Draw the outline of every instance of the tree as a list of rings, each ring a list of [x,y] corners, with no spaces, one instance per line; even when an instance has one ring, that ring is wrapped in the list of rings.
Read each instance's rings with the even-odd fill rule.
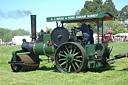
[[[26,35],[30,35],[30,33],[29,32],[24,30],[25,29],[16,29],[18,30],[13,30],[12,32],[12,36],[21,36]]]
[[[119,15],[118,19],[121,21],[123,21],[128,20],[128,5],[124,6],[126,7],[123,7],[119,13]]]
[[[10,29],[0,28],[0,37],[4,42],[4,36],[5,34],[10,32],[11,30]]]
[[[84,8],[81,9],[80,14],[84,14],[97,13],[103,12],[103,6],[102,8],[103,3],[102,0],[94,0],[92,1],[86,1],[84,5]],[[96,31],[96,22],[89,22],[91,23],[87,23],[85,24],[90,24],[93,30]]]
[[[107,12],[111,14],[115,17],[116,20],[122,21],[126,21],[127,20],[128,22],[128,5],[127,5],[124,7],[123,7],[121,11],[118,11],[115,7],[115,5],[112,0],[106,0],[103,4],[102,0],[94,0],[92,1],[85,1],[84,8],[81,9],[80,14],[87,14],[94,13]],[[116,28],[115,33],[118,33],[119,32],[119,28],[121,32],[125,32],[126,30],[124,26],[126,26],[123,24],[121,24],[117,27]],[[86,24],[90,24],[94,31],[96,31],[96,23],[94,22],[90,22],[92,23],[88,23]],[[128,24],[126,24],[127,27],[128,25]],[[99,24],[101,24],[100,22]],[[118,31],[117,29],[118,27]]]
[[[86,1],[84,5],[84,10],[83,8],[81,14],[95,13],[98,13],[102,11],[102,2],[103,4],[102,0],[95,0],[91,1]]]
[[[12,33],[12,31],[8,32],[10,33],[5,33],[3,37],[4,41],[3,39],[4,42],[8,42],[12,41],[12,36],[13,38]]]
[[[13,36],[17,36],[30,35],[30,33],[29,32],[24,30],[25,29],[21,29],[13,30],[13,31],[9,29],[1,28],[0,29],[0,39],[1,37],[3,41],[6,42],[10,42],[12,40]]]
[[[104,33],[109,33],[109,28],[111,27],[113,34],[122,33],[123,33],[127,32],[127,28],[125,28],[125,26],[124,22],[116,21],[105,21],[104,24]]]
[[[103,5],[103,7],[102,11],[105,12],[111,13],[117,20],[118,12],[118,11],[115,7],[115,5],[112,0],[106,0]]]
[[[80,10],[77,10],[75,13],[75,15],[79,15],[80,14]]]
[[[96,8],[95,8],[97,13],[101,12],[102,10],[102,4],[103,4],[102,0],[93,0],[93,4],[94,3]]]

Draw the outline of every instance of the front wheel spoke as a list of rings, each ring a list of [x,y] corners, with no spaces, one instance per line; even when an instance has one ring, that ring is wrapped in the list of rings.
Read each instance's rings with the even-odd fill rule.
[[[76,59],[73,60],[81,63],[83,61]]]
[[[82,56],[77,56],[74,58],[82,58]]]
[[[58,55],[61,56],[65,57],[67,56],[59,53]]]
[[[65,60],[64,62],[60,64],[60,66],[64,65],[66,62]]]
[[[75,56],[79,54],[80,52],[81,51],[77,52],[72,56]]]
[[[76,71],[75,65],[72,63],[72,65],[75,71]]]
[[[71,70],[71,66],[70,64],[68,71],[69,73]]]

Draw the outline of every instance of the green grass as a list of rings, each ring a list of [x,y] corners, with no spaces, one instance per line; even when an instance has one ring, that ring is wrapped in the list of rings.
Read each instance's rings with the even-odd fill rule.
[[[41,65],[39,69],[35,71],[26,72],[22,72],[16,73],[12,72],[10,65],[8,64],[8,60],[9,62],[12,56],[11,53],[14,50],[20,49],[20,46],[0,46],[0,85],[128,85],[128,59],[124,58],[118,60],[117,59],[115,63],[107,67],[102,68],[98,69],[85,70],[79,73],[75,73],[71,74],[61,73],[57,71],[57,69],[52,66],[52,62],[51,64]],[[119,54],[128,53],[128,43],[110,43],[109,46],[112,47],[113,45],[113,49],[112,54],[113,56]],[[43,57],[45,56],[40,56]]]

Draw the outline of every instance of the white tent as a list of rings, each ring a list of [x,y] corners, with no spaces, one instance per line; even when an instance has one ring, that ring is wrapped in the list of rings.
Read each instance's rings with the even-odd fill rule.
[[[0,45],[2,45],[2,39],[0,37]]]
[[[128,38],[128,33],[119,33],[114,36],[127,36]]]
[[[21,45],[23,41],[21,40],[26,39],[27,42],[31,42],[31,39],[29,35],[27,36],[15,36],[12,38],[12,42],[17,45]]]

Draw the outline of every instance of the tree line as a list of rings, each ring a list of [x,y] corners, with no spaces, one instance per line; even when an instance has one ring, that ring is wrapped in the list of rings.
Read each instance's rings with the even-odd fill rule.
[[[124,6],[121,10],[117,10],[113,1],[111,0],[106,0],[103,4],[103,1],[101,0],[99,0],[87,1],[89,0],[85,1],[84,6],[81,10],[77,10],[75,14],[77,15],[80,14],[88,14],[95,13],[99,13],[104,12],[102,13],[106,12],[111,14],[115,17],[115,21],[107,22],[109,21],[104,21],[104,29],[105,27],[104,33],[107,33],[110,26],[112,28],[113,32],[113,34],[124,32],[127,32],[128,28],[128,23],[125,23],[126,19],[128,22],[128,5]],[[96,22],[90,22],[92,23],[88,23],[86,24],[90,24],[92,28],[94,31],[95,33],[96,31]],[[76,23],[74,24],[68,24],[67,27],[69,29],[74,26],[76,26]],[[79,24],[77,24],[77,25],[79,28]]]
[[[25,29],[21,29],[13,30],[4,28],[0,28],[0,37],[4,42],[8,42],[12,41],[13,36],[17,36],[30,35],[30,33],[29,32],[24,30]]]
[[[115,19],[120,21],[124,21],[128,19],[128,5],[124,6],[121,10],[117,10],[113,1],[111,0],[106,0],[103,4],[103,1],[101,0],[94,0],[92,1],[86,1],[84,5],[84,8],[81,9],[80,14],[96,13],[105,12],[112,13],[110,14],[114,15]]]

